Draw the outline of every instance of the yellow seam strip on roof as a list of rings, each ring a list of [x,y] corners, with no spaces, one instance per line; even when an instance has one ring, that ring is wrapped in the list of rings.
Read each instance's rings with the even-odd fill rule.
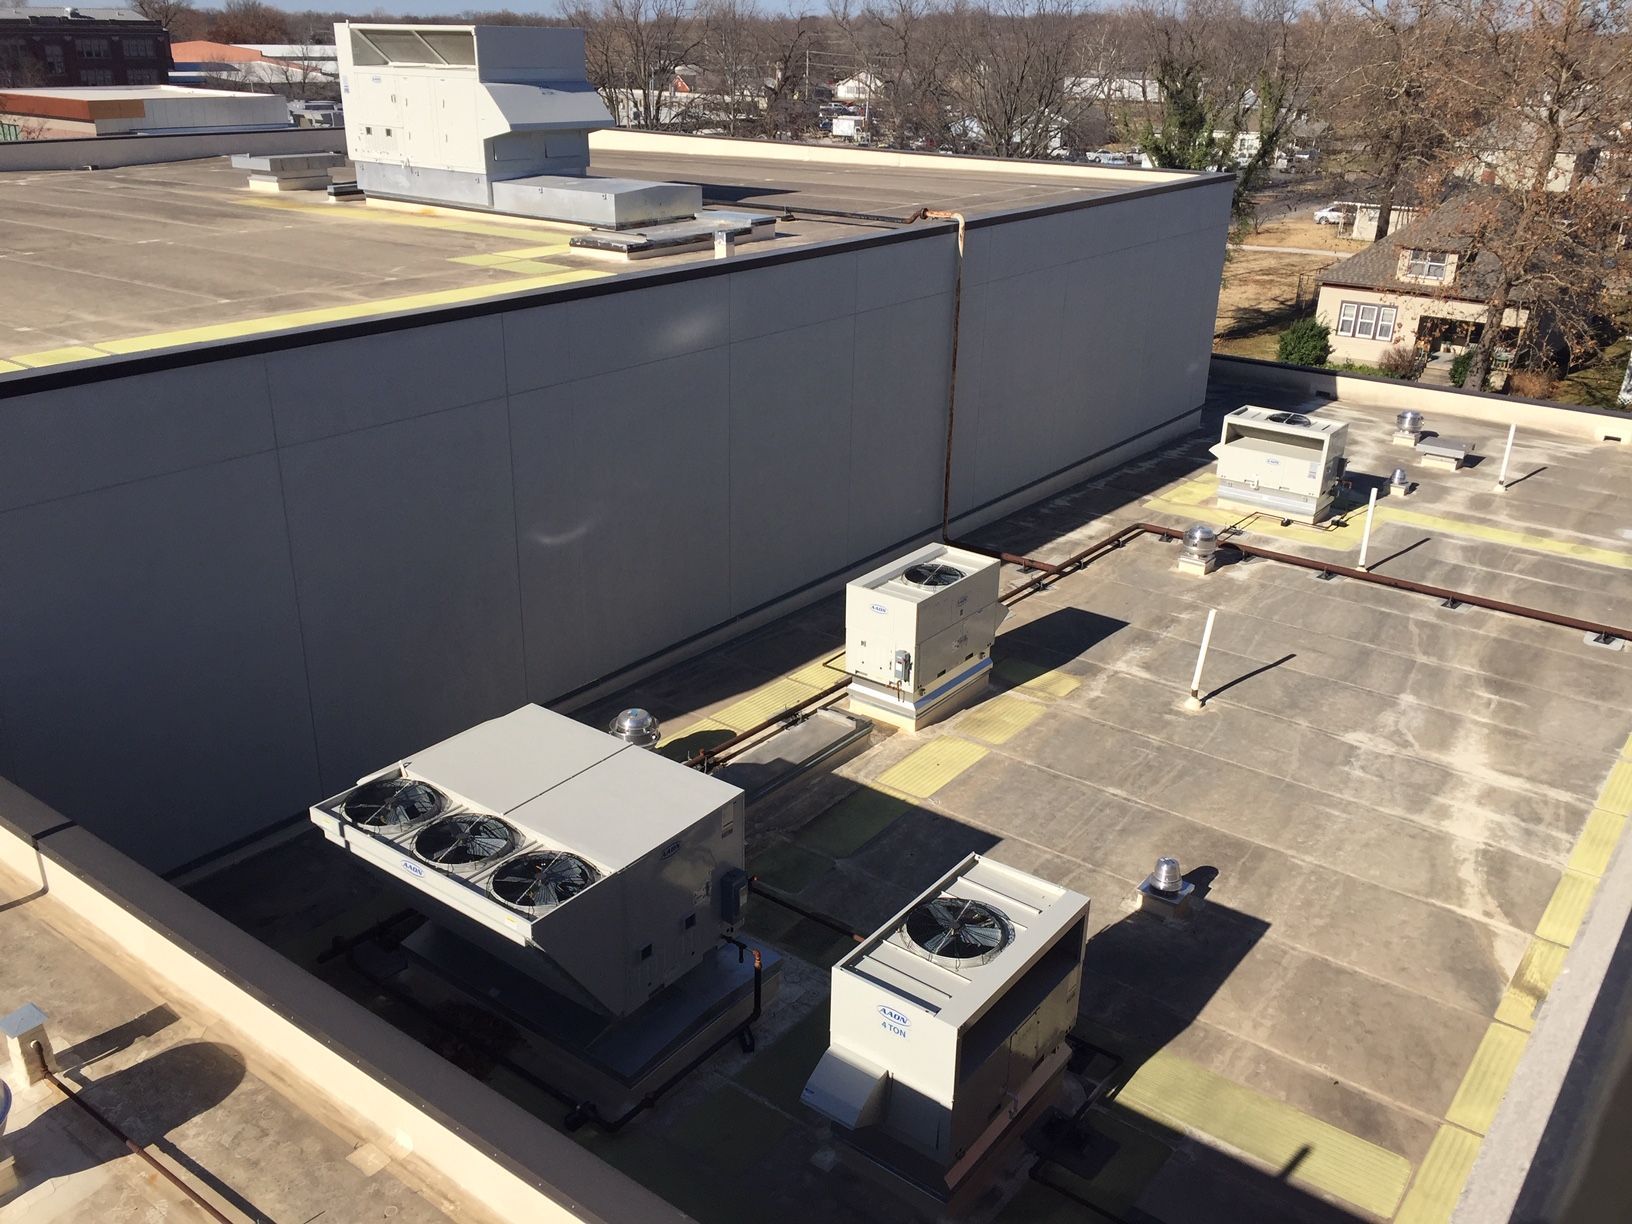
[[[1567,864],[1568,870],[1600,878],[1606,869],[1613,852],[1621,837],[1627,822],[1626,816],[1595,808],[1590,814]]]
[[[1567,870],[1562,875],[1553,895],[1537,927],[1536,935],[1540,938],[1565,946],[1572,943],[1589,907],[1598,883],[1595,878]]]
[[[956,715],[956,732],[993,744],[1004,744],[1043,715],[1045,708],[1036,701],[1006,694],[988,700]]]
[[[1291,1168],[1290,1180],[1339,1198],[1377,1216],[1388,1218],[1399,1203],[1413,1170],[1408,1159],[1312,1117],[1287,1104],[1251,1090],[1175,1055],[1160,1051],[1143,1064],[1115,1098],[1121,1104],[1162,1124],[1211,1137],[1280,1171]]]
[[[18,372],[28,368],[20,364],[8,361],[0,360],[0,374]]]
[[[570,270],[550,275],[495,282],[396,298],[276,315],[98,343],[109,353],[123,354],[241,337],[275,331],[484,299],[507,294],[601,277],[608,274],[585,270]]]
[[[1392,523],[1435,530],[1448,534],[1563,556],[1621,569],[1632,569],[1632,553],[1450,518],[1383,504],[1376,506],[1377,526]],[[1224,527],[1242,519],[1242,512],[1213,504],[1217,494],[1216,476],[1192,478],[1144,502],[1146,508],[1194,517],[1198,521]],[[1281,528],[1273,519],[1261,518],[1248,525],[1252,534],[1304,541],[1316,547],[1334,547],[1333,543],[1317,538],[1322,528],[1299,527]],[[1358,535],[1349,535],[1348,543],[1358,543]]]
[[[714,713],[711,718],[742,732],[814,696],[819,690],[789,677],[783,677],[762,687],[746,697]]]
[[[827,688],[848,678],[844,668],[844,656],[841,652],[836,656],[809,664],[792,673],[790,678],[801,683],[809,685],[819,691]]]
[[[1540,939],[1532,939],[1495,1013],[1496,1021],[1527,1031],[1533,1030],[1535,1013],[1548,994],[1560,971],[1567,951],[1565,947]]]
[[[1449,534],[1501,544],[1532,551],[1547,552],[1616,568],[1632,569],[1632,553],[1525,533],[1488,525],[1463,521],[1404,509],[1378,507],[1381,521],[1439,530]]]
[[[24,354],[13,355],[10,360],[21,367],[37,368],[104,357],[108,355],[107,351],[97,348],[82,345],[70,346]]]
[[[451,216],[424,215],[381,208],[343,204],[308,205],[282,200],[244,199],[236,202],[248,207],[279,211],[294,211],[328,220],[382,223],[523,240],[536,244],[549,237],[549,231],[482,221],[473,221]]]
[[[884,787],[911,798],[927,798],[985,756],[988,750],[976,744],[950,737],[944,737],[933,741],[917,749],[881,775],[877,781]]]
[[[1450,1218],[1480,1149],[1481,1141],[1478,1136],[1450,1125],[1441,1125],[1395,1219],[1395,1224],[1445,1224]]]
[[[1620,760],[1612,769],[1601,791],[1596,807],[1613,815],[1625,817],[1632,813],[1632,760]]]
[[[1526,1032],[1501,1023],[1492,1023],[1483,1038],[1445,1116],[1447,1121],[1482,1135],[1487,1132],[1523,1052],[1527,1039]]]

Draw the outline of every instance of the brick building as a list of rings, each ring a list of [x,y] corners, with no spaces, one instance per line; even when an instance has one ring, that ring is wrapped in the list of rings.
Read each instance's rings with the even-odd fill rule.
[[[160,85],[167,81],[171,65],[169,36],[162,26],[131,10],[111,8],[86,9],[55,6],[9,6],[0,0],[0,87],[59,86]]]

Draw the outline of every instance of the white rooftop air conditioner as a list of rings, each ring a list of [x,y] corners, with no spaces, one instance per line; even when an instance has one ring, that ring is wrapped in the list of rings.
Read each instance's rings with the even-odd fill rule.
[[[846,669],[852,676],[850,703],[859,710],[914,729],[949,714],[976,696],[989,678],[992,644],[1006,609],[999,599],[999,560],[939,543],[923,548],[848,583],[846,595]]]
[[[1217,460],[1218,501],[1222,505],[1261,511],[1276,517],[1312,524],[1319,522],[1331,509],[1344,468],[1347,424],[1314,418],[1298,413],[1244,405],[1225,416],[1220,441],[1210,449]]]
[[[907,1185],[943,1203],[960,1196],[992,1170],[981,1164],[1016,1127],[1027,1125],[1051,1099],[1069,1058],[1067,1037],[1076,1022],[1089,898],[973,854],[836,965],[832,971],[831,1044],[803,1091],[803,1102],[834,1122],[836,1138]]]
[[[385,769],[311,809],[311,818],[329,838],[433,904],[426,915],[468,931],[473,923],[553,968],[550,980],[562,993],[603,1016],[627,1016],[688,972],[735,927],[745,889],[742,791],[541,707],[529,706],[470,729]]]

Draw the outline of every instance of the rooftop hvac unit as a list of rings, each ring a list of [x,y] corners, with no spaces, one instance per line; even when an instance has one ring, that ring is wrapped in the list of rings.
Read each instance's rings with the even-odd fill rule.
[[[437,930],[423,940],[423,960],[440,959],[439,971],[482,1001],[527,997],[527,1005],[511,1009],[535,1016],[551,1039],[578,1043],[572,1064],[617,1064],[615,1101],[637,1091],[678,1048],[694,1049],[698,1032],[737,1023],[753,982],[736,949],[721,946],[740,920],[746,894],[742,791],[539,706],[528,706],[471,729],[388,767],[311,809],[311,818],[328,837],[405,889]]]
[[[1314,419],[1299,413],[1245,405],[1224,417],[1221,440],[1210,449],[1217,460],[1219,504],[1261,511],[1280,518],[1315,524],[1331,509],[1345,464],[1346,424]]]
[[[803,1102],[830,1119],[844,1148],[941,1204],[975,1193],[994,1171],[989,1155],[1048,1105],[1070,1055],[1066,1039],[1076,1021],[1089,903],[1086,897],[973,854],[836,965],[832,971],[831,1044],[803,1091]]]
[[[849,695],[853,707],[914,729],[953,712],[978,694],[989,679],[991,646],[1006,610],[999,599],[999,562],[994,558],[935,543],[849,582],[846,595],[846,668],[853,677]]]

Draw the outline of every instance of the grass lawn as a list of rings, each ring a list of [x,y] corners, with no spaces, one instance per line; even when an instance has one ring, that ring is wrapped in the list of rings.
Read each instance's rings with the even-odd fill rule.
[[[1558,382],[1553,398],[1561,402],[1608,408],[1617,407],[1617,397],[1632,350],[1632,339],[1624,338],[1606,349],[1597,363],[1572,373]]]
[[[1215,351],[1244,356],[1275,360],[1278,336],[1292,322],[1311,310],[1318,295],[1317,274],[1332,262],[1332,258],[1274,252],[1258,252],[1239,248],[1232,250],[1224,270],[1215,329]]]

